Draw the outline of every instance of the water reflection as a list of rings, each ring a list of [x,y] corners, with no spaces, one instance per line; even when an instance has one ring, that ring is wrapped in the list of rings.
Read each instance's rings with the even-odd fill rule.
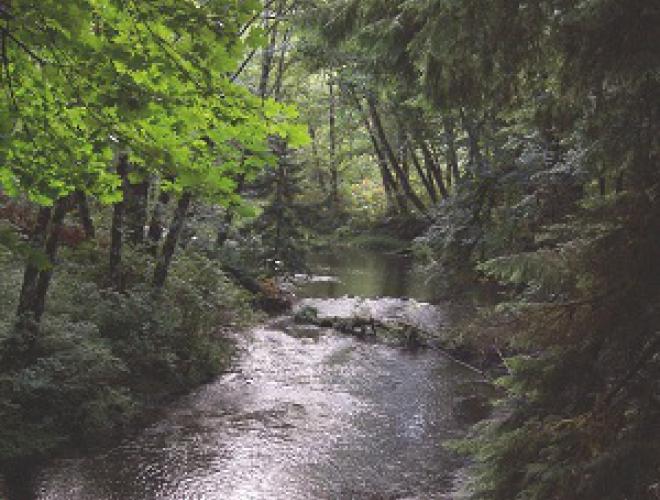
[[[344,295],[351,295],[365,297],[410,297],[430,302],[435,296],[433,287],[422,272],[415,269],[411,260],[408,256],[353,249],[343,249],[337,252],[321,252],[310,256],[310,266],[315,274],[336,276],[337,280],[316,280],[302,286],[301,293],[307,297],[340,297]]]
[[[443,498],[461,462],[442,444],[449,438],[460,436],[470,423],[483,416],[482,394],[489,390],[478,375],[428,350],[412,352],[359,341],[327,329],[295,328],[290,318],[280,318],[238,339],[243,352],[235,372],[224,376],[187,397],[168,410],[166,418],[108,452],[80,459],[57,460],[36,474],[31,497],[42,500],[206,499],[210,500]],[[331,265],[342,283],[323,281],[305,285],[306,296],[362,295],[366,297],[407,295],[425,299],[423,281],[412,276],[407,260],[397,257],[345,254],[316,265]],[[412,301],[386,300],[367,302],[379,311],[404,310]],[[338,307],[346,301],[315,299],[316,306]]]

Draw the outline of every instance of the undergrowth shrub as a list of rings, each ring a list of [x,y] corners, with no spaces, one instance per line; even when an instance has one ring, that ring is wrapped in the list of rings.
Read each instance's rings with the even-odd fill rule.
[[[95,247],[85,245],[76,250],[66,249],[66,263],[56,269],[40,331],[30,356],[31,361],[9,371],[0,370],[0,463],[39,457],[64,444],[93,444],[124,431],[140,417],[145,407],[210,379],[228,365],[232,350],[230,342],[222,336],[221,329],[228,326],[239,327],[252,319],[248,294],[232,284],[215,263],[203,254],[192,252],[181,253],[173,263],[166,287],[158,294],[147,283],[150,276],[150,258],[139,252],[127,252],[124,257],[127,288],[121,293],[104,287],[104,260],[98,258]],[[6,257],[1,274],[7,278],[0,283],[0,310],[14,311],[22,276],[20,264]],[[11,313],[0,318],[0,347],[13,331],[14,317]]]

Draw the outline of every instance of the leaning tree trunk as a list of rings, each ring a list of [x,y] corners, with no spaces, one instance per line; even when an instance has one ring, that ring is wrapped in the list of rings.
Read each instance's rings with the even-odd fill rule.
[[[461,117],[465,131],[468,137],[468,142],[469,164],[472,171],[472,175],[475,175],[475,171],[481,164],[483,159],[479,143],[479,125],[461,109]]]
[[[33,253],[27,262],[17,310],[17,330],[22,335],[31,334],[33,341],[36,336],[37,329],[45,308],[45,300],[52,275],[61,231],[64,218],[70,206],[70,198],[66,197],[58,200],[52,209],[45,207],[40,209],[31,240],[31,249]],[[38,253],[42,253],[46,261],[40,265],[35,261]]]
[[[385,154],[389,161],[393,169],[396,173],[400,183],[407,197],[418,210],[424,215],[428,215],[427,210],[424,204],[415,193],[410,185],[409,180],[405,173],[399,164],[392,148],[388,141],[378,112],[376,106],[375,99],[371,97],[367,99],[374,127],[377,134],[383,147]]]
[[[420,179],[422,182],[431,200],[434,205],[438,200],[437,191],[431,177],[426,175],[423,170],[415,152],[411,144],[409,142],[408,146],[411,159]]]
[[[423,139],[419,139],[418,141],[423,153],[425,163],[428,171],[430,171],[443,198],[447,198],[449,195],[447,187],[444,182],[440,166],[436,162],[430,149]]]
[[[71,207],[71,201],[68,197],[60,199],[56,203],[53,212],[48,237],[46,241],[45,252],[48,262],[48,267],[44,269],[40,272],[35,290],[32,310],[34,319],[38,325],[44,312],[47,293],[49,288],[53,273],[59,244],[59,240],[65,216],[68,211]]]
[[[182,230],[185,223],[186,217],[191,203],[192,197],[191,192],[184,192],[178,202],[161,252],[157,260],[153,278],[153,285],[157,290],[162,289],[166,281],[172,259]]]
[[[396,204],[393,202],[396,200],[402,214],[407,213],[407,204],[405,198],[399,196],[400,192],[393,176],[389,169],[386,158],[379,145],[375,132],[367,114],[357,96],[350,92],[350,95],[368,133],[379,164],[383,187],[386,195],[388,213],[392,213],[396,212]]]
[[[452,185],[452,177],[454,185],[460,183],[460,175],[458,163],[458,157],[455,142],[455,137],[454,124],[452,119],[448,117],[443,117],[443,123],[445,134],[445,138],[447,150],[447,172],[448,184]]]

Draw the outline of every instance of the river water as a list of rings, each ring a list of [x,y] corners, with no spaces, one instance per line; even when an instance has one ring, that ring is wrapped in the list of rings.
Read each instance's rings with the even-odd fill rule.
[[[161,421],[112,448],[83,458],[57,459],[38,472],[29,488],[35,500],[237,499],[456,499],[455,487],[463,462],[446,447],[446,440],[462,436],[470,425],[485,416],[485,398],[489,388],[481,376],[431,350],[412,351],[359,340],[328,329],[295,325],[289,317],[277,318],[237,337],[241,352],[233,370],[167,408]],[[404,257],[354,251],[337,256],[318,256],[314,262],[316,276],[300,277],[299,294],[321,307],[352,307],[364,297],[386,314],[414,305],[413,310],[426,310],[442,320],[444,306],[424,303],[432,294]]]

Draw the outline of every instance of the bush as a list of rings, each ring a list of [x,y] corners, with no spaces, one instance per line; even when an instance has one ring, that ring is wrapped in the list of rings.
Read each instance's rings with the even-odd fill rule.
[[[182,392],[215,376],[228,364],[232,345],[218,333],[223,325],[239,325],[250,320],[249,295],[230,283],[215,262],[203,255],[193,252],[182,254],[173,262],[167,284],[162,293],[157,293],[147,284],[149,259],[138,252],[124,254],[128,288],[122,293],[103,288],[104,264],[93,247],[85,246],[74,251],[68,250],[67,263],[57,268],[49,294],[47,307],[36,342],[27,361],[0,373],[0,462],[7,464],[22,459],[39,457],[64,444],[89,444],[99,442],[126,430],[145,410],[146,406],[173,394]],[[8,277],[0,286],[0,311],[14,311],[21,281],[20,265],[5,258],[2,275]],[[13,333],[13,314],[5,314],[0,321],[0,347]]]

